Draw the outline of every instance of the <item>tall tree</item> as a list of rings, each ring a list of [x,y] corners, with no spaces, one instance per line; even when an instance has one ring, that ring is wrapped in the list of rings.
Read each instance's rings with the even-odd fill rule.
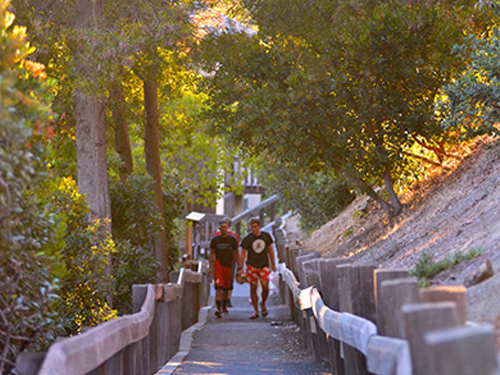
[[[453,131],[454,136],[467,139],[479,135],[489,134],[494,135],[499,135],[498,123],[500,119],[500,108],[498,104],[500,95],[500,87],[498,79],[500,72],[498,63],[500,56],[500,46],[498,42],[500,35],[500,3],[486,1],[479,1],[478,6],[478,15],[483,17],[483,31],[470,35],[469,42],[456,46],[455,50],[457,57],[471,61],[463,73],[457,80],[445,87],[443,97],[439,104],[439,110],[444,120],[445,127]]]
[[[122,165],[119,172],[121,181],[125,180],[133,173],[134,167],[133,159],[127,120],[125,96],[123,85],[121,81],[117,81],[112,87],[110,91],[110,96],[112,116],[114,124],[114,140],[116,151],[120,156],[122,163]]]
[[[459,4],[447,2],[431,3],[423,1],[388,1],[350,2],[273,0],[269,1],[244,1],[259,28],[258,36],[235,34],[217,35],[207,40],[205,55],[205,70],[215,72],[210,87],[214,105],[210,113],[214,118],[213,127],[221,134],[227,134],[229,142],[238,144],[252,152],[266,151],[299,169],[334,171],[335,175],[377,200],[389,215],[400,213],[401,205],[393,185],[393,169],[404,168],[408,149],[418,140],[438,140],[444,130],[437,124],[434,113],[434,102],[439,89],[463,67],[464,62],[449,55],[453,45],[462,40],[467,23]],[[384,199],[373,187],[383,183],[390,199]]]
[[[82,88],[77,87],[75,91],[75,114],[78,184],[79,192],[87,198],[91,212],[92,220],[96,219],[105,222],[101,229],[111,235],[111,204],[109,192],[107,161],[106,120],[104,99],[99,97],[97,93],[88,93]],[[98,33],[98,26],[101,20],[104,4],[102,0],[78,0],[75,14],[76,30],[85,32],[92,31]],[[77,76],[97,76],[96,67],[88,64],[87,57],[78,51],[76,56]],[[108,265],[107,272],[111,275],[111,251],[108,255]],[[108,299],[111,301],[111,294]]]

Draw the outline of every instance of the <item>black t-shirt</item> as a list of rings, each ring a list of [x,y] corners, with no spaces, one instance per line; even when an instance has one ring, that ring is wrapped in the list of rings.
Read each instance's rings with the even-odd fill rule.
[[[241,243],[241,247],[247,251],[247,264],[255,268],[263,268],[269,266],[268,251],[269,246],[274,242],[270,234],[261,231],[260,236],[255,236],[252,232],[245,236]]]
[[[215,250],[215,258],[218,259],[222,266],[228,267],[232,267],[233,261],[233,251],[238,250],[238,242],[234,236],[228,235],[224,238],[220,234],[212,238],[210,245],[210,249]]]

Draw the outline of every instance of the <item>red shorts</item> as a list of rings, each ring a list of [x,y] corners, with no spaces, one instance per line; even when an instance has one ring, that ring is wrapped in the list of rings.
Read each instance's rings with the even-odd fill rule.
[[[264,282],[269,281],[269,277],[270,273],[269,267],[259,268],[255,268],[247,264],[246,274],[247,276],[247,283],[251,284],[255,284],[257,283],[259,279]]]
[[[221,265],[217,258],[214,262],[214,280],[215,288],[218,289],[228,290],[232,287],[233,283],[233,273],[231,267],[225,267]]]

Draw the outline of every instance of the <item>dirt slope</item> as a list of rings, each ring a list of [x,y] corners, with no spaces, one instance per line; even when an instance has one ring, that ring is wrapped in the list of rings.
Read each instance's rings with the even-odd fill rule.
[[[468,155],[452,170],[443,171],[429,182],[420,185],[416,194],[405,202],[405,211],[395,220],[389,221],[376,204],[363,197],[358,197],[341,215],[313,233],[305,242],[305,246],[322,252],[324,257],[351,256],[360,261],[376,261],[384,268],[401,268],[412,269],[424,251],[431,251],[434,255],[435,260],[441,260],[447,255],[460,251],[465,254],[472,249],[481,249],[485,252],[479,257],[456,266],[438,275],[431,280],[431,284],[440,285],[463,284],[487,258],[491,259],[495,273],[492,278],[468,289],[469,305],[469,320],[479,322],[500,320],[500,147],[490,141],[477,143]]]

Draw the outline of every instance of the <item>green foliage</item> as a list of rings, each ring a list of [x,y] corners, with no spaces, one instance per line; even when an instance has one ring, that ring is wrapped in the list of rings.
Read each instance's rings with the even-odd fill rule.
[[[199,81],[199,76],[184,84],[184,91],[180,97],[170,100],[163,108],[161,133],[162,145],[162,155],[168,170],[176,175],[184,189],[181,193],[189,203],[202,205],[208,207],[215,207],[218,198],[221,198],[220,186],[224,183],[224,174],[220,172],[233,162],[234,156],[233,148],[227,147],[221,139],[209,133],[203,120],[202,113],[207,108],[207,96],[197,90],[195,84]]]
[[[288,206],[293,208],[300,216],[300,224],[303,229],[307,231],[314,230],[332,219],[340,213],[355,197],[346,186],[333,176],[324,172],[308,173],[301,171],[297,171],[285,165],[268,158],[263,158],[261,169],[259,173],[259,179],[269,191],[278,192],[286,202]]]
[[[354,232],[352,231],[354,230],[351,229],[347,230],[345,233],[344,231],[343,237],[345,238],[352,234]]]
[[[465,71],[458,80],[444,87],[444,94],[439,103],[439,110],[444,120],[444,126],[457,132],[456,136],[466,140],[479,135],[490,134],[499,135],[498,123],[500,119],[500,112],[497,104],[500,93],[500,85],[499,81],[500,69],[498,62],[500,55],[500,4],[495,1],[480,1],[478,4],[479,14],[486,15],[488,19],[486,31],[470,35],[466,43],[455,46],[456,57],[470,62]]]
[[[159,270],[159,266],[149,248],[133,245],[129,242],[125,241],[116,243],[116,251],[113,257],[113,275],[116,281],[116,285],[113,298],[113,306],[121,315],[132,313],[132,285],[139,284],[156,283],[156,274]]]
[[[144,172],[131,175],[127,180],[111,183],[110,190],[112,217],[113,226],[112,224],[113,238],[118,242],[129,241],[131,245],[136,246],[146,247],[150,246],[154,233],[158,232],[161,225],[161,221],[155,201],[153,186],[154,182],[151,176]]]
[[[47,102],[50,97],[51,81],[44,80],[43,66],[25,59],[33,50],[26,41],[25,29],[13,26],[14,16],[7,11],[10,1],[0,1],[0,195],[0,348],[0,373],[10,373],[17,354],[24,350],[44,349],[54,338],[57,333],[57,317],[52,311],[57,298],[53,291],[53,278],[50,273],[50,256],[46,256],[52,241],[57,242],[58,233],[55,227],[55,218],[40,192],[40,183],[46,175],[46,170],[41,162],[44,151],[43,145],[51,131],[49,124],[52,115]]]
[[[90,212],[85,198],[79,194],[76,184],[72,179],[64,177],[54,193],[53,203],[63,221],[61,224],[66,228],[64,239],[65,246],[61,253],[61,258],[66,272],[60,283],[59,294],[61,298],[59,309],[59,317],[62,321],[67,334],[75,334],[85,327],[93,326],[101,322],[112,319],[116,316],[116,312],[110,309],[107,298],[112,295],[114,279],[108,274],[109,254],[114,252],[115,245],[106,227],[109,223],[99,221],[99,220],[89,223]]]
[[[480,256],[484,251],[479,248],[477,249],[473,249],[465,254],[458,252],[452,255],[447,256],[443,260],[435,262],[433,254],[429,251],[424,251],[420,257],[414,268],[410,273],[410,275],[422,279],[430,278],[441,272],[450,268],[453,266]]]
[[[168,171],[164,171],[162,179],[162,187],[164,192],[163,196],[164,214],[164,221],[166,228],[165,232],[166,234],[168,250],[167,254],[168,256],[167,263],[170,269],[172,269],[179,259],[180,249],[175,239],[179,236],[179,229],[176,224],[176,219],[181,215],[185,202],[183,192],[183,186],[180,182],[180,175]]]
[[[291,3],[285,0],[261,1],[245,1],[259,27],[259,34],[252,36],[237,34],[218,35],[207,39],[203,53],[204,70],[215,72],[208,88],[213,102],[209,114],[213,119],[212,128],[233,143],[254,154],[265,151],[277,158],[310,172],[334,173],[351,187],[375,197],[382,204],[384,200],[373,191],[372,186],[384,183],[391,193],[390,173],[406,166],[407,151],[418,138],[432,144],[439,141],[444,131],[435,120],[434,102],[440,87],[451,80],[464,62],[449,55],[453,45],[461,41],[466,24],[462,6],[468,4],[389,1],[333,3],[329,1],[307,1]],[[390,194],[393,212],[399,210],[397,198]]]
[[[113,304],[120,314],[130,313],[132,308],[131,291],[133,284],[154,283],[159,266],[150,250],[154,247],[152,242],[156,233],[160,230],[161,222],[158,211],[153,190],[154,181],[150,175],[145,173],[135,173],[126,180],[110,184],[110,190],[112,217],[113,222],[112,229],[113,237],[116,242],[116,250],[113,256],[112,265],[112,273],[116,281],[114,293]]]

